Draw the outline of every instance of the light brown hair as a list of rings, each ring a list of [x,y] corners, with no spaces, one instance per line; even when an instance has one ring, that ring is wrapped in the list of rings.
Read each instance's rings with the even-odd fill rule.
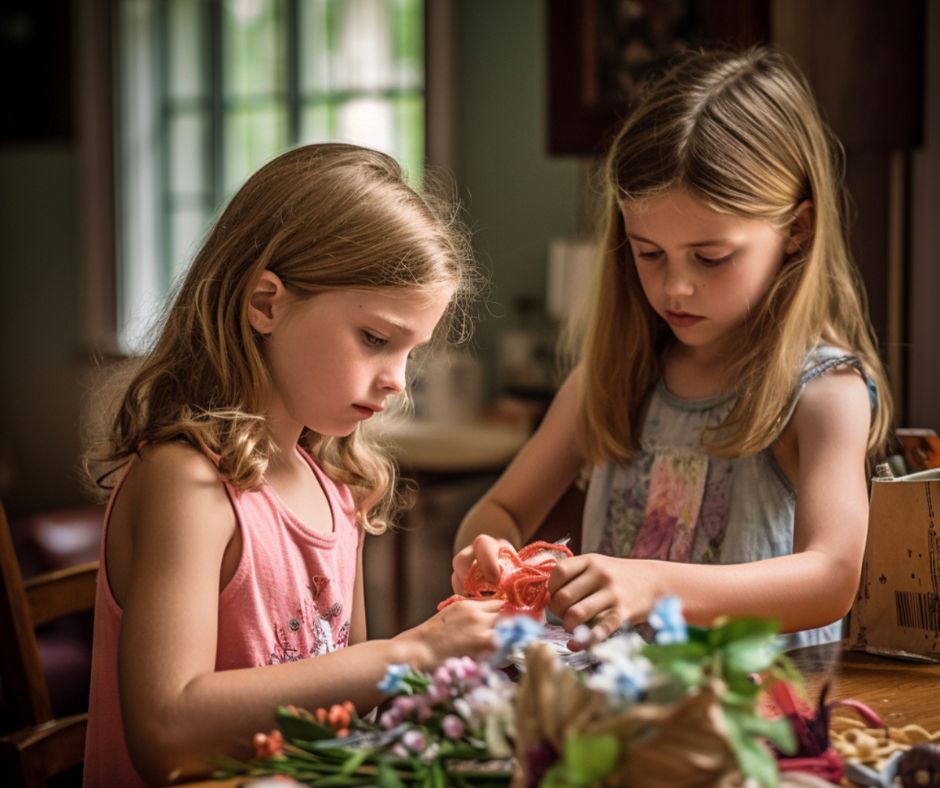
[[[123,390],[108,436],[85,456],[86,471],[99,488],[106,489],[106,479],[144,444],[181,439],[218,456],[220,472],[238,490],[259,487],[274,449],[264,417],[271,393],[271,379],[262,356],[262,337],[252,329],[248,319],[249,299],[264,270],[275,272],[288,291],[301,298],[336,289],[406,288],[431,291],[443,285],[456,292],[434,336],[469,331],[467,304],[477,284],[467,241],[450,202],[409,188],[397,163],[385,154],[352,145],[320,144],[296,148],[275,158],[250,177],[227,205],[201,246],[164,317],[158,336]],[[393,520],[400,502],[396,496],[397,466],[388,454],[359,429],[340,439],[306,431],[300,440],[331,478],[350,487],[365,529],[380,534]]]
[[[869,455],[882,451],[891,416],[891,395],[868,318],[865,293],[848,248],[842,148],[824,121],[804,77],[781,53],[759,46],[742,53],[719,51],[690,53],[648,90],[616,136],[606,160],[603,238],[591,298],[575,335],[585,382],[579,416],[586,454],[594,461],[628,462],[636,454],[644,412],[652,387],[662,374],[661,357],[673,334],[643,295],[626,235],[620,206],[627,201],[641,201],[674,188],[684,188],[716,212],[769,221],[782,230],[804,200],[812,203],[812,234],[797,253],[787,258],[765,298],[748,316],[738,359],[734,359],[730,378],[736,382],[736,401],[724,421],[703,435],[703,447],[717,456],[744,456],[770,446],[786,425],[799,372],[806,353],[823,341],[857,355],[876,386],[878,400],[868,438]]]

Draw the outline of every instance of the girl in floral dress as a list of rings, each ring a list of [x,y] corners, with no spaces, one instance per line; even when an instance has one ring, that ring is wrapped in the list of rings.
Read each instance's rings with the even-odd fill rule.
[[[518,545],[528,541],[564,491],[587,465],[590,477],[582,524],[582,555],[560,562],[551,576],[552,608],[569,630],[586,623],[597,641],[627,622],[644,621],[658,597],[678,596],[690,623],[708,625],[721,615],[774,617],[793,646],[837,640],[858,585],[867,527],[866,461],[883,445],[891,413],[890,396],[867,316],[865,298],[847,246],[841,148],[823,121],[804,78],[780,53],[759,47],[743,53],[692,52],[650,88],[625,121],[607,156],[605,226],[593,288],[579,332],[578,360],[540,427],[496,484],[468,514],[457,535],[453,582],[458,593],[474,559],[489,579],[497,575],[495,556],[502,539]]]

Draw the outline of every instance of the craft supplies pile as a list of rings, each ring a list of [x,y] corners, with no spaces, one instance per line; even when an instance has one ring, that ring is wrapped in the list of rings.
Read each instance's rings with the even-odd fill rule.
[[[826,689],[812,705],[803,698],[801,677],[788,658],[777,649],[777,623],[761,619],[723,619],[706,629],[686,625],[677,598],[661,598],[649,618],[652,642],[629,630],[575,652],[567,652],[568,635],[538,622],[549,600],[547,585],[551,567],[566,548],[536,544],[516,555],[510,550],[500,556],[505,576],[496,586],[485,586],[472,568],[465,587],[472,598],[505,597],[507,614],[495,628],[495,650],[489,660],[449,659],[430,676],[403,665],[390,665],[378,687],[390,697],[374,719],[362,719],[349,703],[311,712],[288,705],[277,710],[278,729],[255,736],[256,757],[250,762],[221,761],[216,777],[282,775],[312,786],[493,786],[571,788],[579,786],[759,786],[844,784],[893,785],[896,776],[904,786],[937,785],[940,778],[940,732],[888,729],[868,707],[851,701],[827,702]],[[518,680],[512,680],[503,666],[518,665]],[[536,567],[541,580],[526,567]]]

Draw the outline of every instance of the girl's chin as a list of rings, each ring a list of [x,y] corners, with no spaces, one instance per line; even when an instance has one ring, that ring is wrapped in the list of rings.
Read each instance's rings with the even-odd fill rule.
[[[318,427],[308,425],[307,430],[323,437],[338,438],[342,438],[347,437],[358,430],[360,423],[356,423],[345,425],[321,425]]]

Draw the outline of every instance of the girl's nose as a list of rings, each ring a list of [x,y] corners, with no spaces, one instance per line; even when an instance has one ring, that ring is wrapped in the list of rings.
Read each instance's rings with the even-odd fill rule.
[[[694,292],[694,286],[687,270],[682,266],[670,263],[664,267],[664,274],[663,289],[665,294],[670,297],[689,296]]]
[[[406,384],[407,356],[400,360],[394,359],[382,370],[378,382],[379,388],[390,394],[396,394],[404,390]]]

